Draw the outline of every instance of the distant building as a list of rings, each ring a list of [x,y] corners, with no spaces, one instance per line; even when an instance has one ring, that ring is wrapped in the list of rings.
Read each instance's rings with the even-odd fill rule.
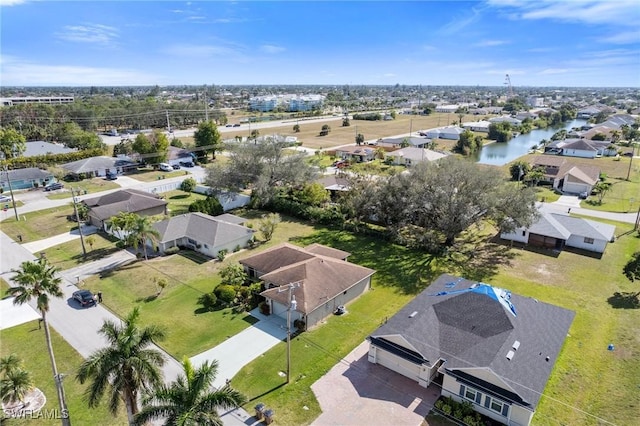
[[[11,106],[19,104],[41,103],[42,104],[55,104],[74,103],[74,96],[59,96],[37,97],[27,96],[29,97],[12,97],[0,98],[0,106]]]
[[[32,141],[25,144],[26,148],[22,156],[25,157],[30,157],[42,155],[55,154],[63,154],[77,151],[77,149],[67,147],[61,144],[52,143],[43,141]]]
[[[292,112],[309,111],[322,105],[325,97],[323,95],[315,94],[311,94],[309,95],[282,95],[276,96],[274,95],[258,96],[250,98],[249,103],[250,110],[264,112],[272,111],[280,106],[284,106],[286,110]]]

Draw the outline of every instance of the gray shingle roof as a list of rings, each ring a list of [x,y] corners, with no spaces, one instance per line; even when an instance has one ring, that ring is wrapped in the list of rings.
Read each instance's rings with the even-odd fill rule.
[[[113,192],[102,196],[86,199],[83,201],[90,209],[91,214],[102,220],[107,219],[121,212],[130,212],[135,213],[161,206],[166,206],[168,203],[157,196],[148,192],[132,189],[126,189]]]
[[[577,235],[583,237],[588,237],[600,240],[612,241],[615,231],[615,226],[587,219],[568,216],[562,214],[552,213],[552,215],[560,225],[567,229],[572,235]]]
[[[13,182],[14,181],[29,180],[39,180],[49,178],[53,176],[52,174],[44,170],[37,168],[21,168],[23,169],[8,170],[9,179]],[[7,182],[6,174],[4,172],[0,174],[2,182]]]
[[[453,294],[435,295],[441,292],[467,289],[476,282],[444,274],[385,323],[370,335],[374,339],[397,335],[404,337],[429,365],[433,365],[440,359],[446,360],[444,367],[453,374],[466,372],[472,375],[472,368],[482,368],[491,371],[507,384],[506,390],[515,392],[523,401],[514,401],[533,409],[537,406],[574,317],[575,313],[569,310],[511,293],[510,300],[518,314],[514,317],[501,303],[486,295],[468,292]],[[505,357],[517,340],[521,344],[510,361]]]
[[[206,214],[196,212],[177,216],[152,224],[160,232],[160,242],[168,242],[187,237],[199,242],[207,244],[213,247],[217,247],[231,243],[254,232],[252,229],[236,224],[221,220]]]
[[[21,155],[24,157],[29,157],[41,155],[54,154],[59,154],[72,152],[76,152],[78,149],[68,148],[64,145],[41,141],[32,141],[30,142],[26,142],[25,146],[26,146],[25,152]]]
[[[103,156],[96,157],[92,157],[79,160],[64,164],[61,167],[70,172],[78,174],[81,173],[88,173],[103,169],[110,169],[124,165],[135,164],[135,163],[118,158]]]

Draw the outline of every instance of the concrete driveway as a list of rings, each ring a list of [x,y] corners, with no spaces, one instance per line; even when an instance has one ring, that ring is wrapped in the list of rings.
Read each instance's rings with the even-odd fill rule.
[[[386,368],[369,362],[367,358],[368,342],[364,341],[325,375],[311,386],[323,412],[312,424],[317,426],[334,425],[374,425],[383,424],[399,426],[404,425],[419,426],[440,395],[440,389],[433,385],[426,389],[421,387],[417,383]]]

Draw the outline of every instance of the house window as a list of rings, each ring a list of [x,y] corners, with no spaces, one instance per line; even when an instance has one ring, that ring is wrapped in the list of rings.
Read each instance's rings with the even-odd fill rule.
[[[478,392],[473,389],[469,388],[466,388],[464,395],[464,397],[472,401],[475,401],[477,393]]]
[[[208,249],[209,248],[207,244],[204,244],[204,247]]]
[[[187,239],[189,244],[196,245],[197,243],[196,241],[190,238]]]
[[[485,407],[503,416],[508,417],[509,409],[509,405],[499,400],[486,396],[484,404]]]
[[[523,237],[526,236],[526,230],[524,230],[523,229],[522,234]]]
[[[587,244],[594,244],[594,240],[593,238],[585,237],[584,239],[584,243]]]
[[[460,389],[459,394],[462,397],[471,401],[475,403],[480,404],[482,399],[483,394],[476,390],[472,388],[470,388],[464,385],[460,385]]]

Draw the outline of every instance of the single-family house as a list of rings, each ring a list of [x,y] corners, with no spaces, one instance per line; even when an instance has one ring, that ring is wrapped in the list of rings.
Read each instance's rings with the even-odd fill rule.
[[[96,157],[91,157],[75,161],[61,165],[62,168],[72,175],[86,177],[102,177],[106,176],[108,172],[115,174],[122,173],[131,169],[136,169],[138,164],[126,158],[102,156],[98,156]]]
[[[460,135],[466,130],[462,128],[457,126],[446,126],[442,127],[434,128],[418,132],[423,136],[425,136],[430,139],[441,139],[458,140]]]
[[[588,106],[590,107],[583,108],[577,111],[577,113],[576,118],[581,119],[589,119],[595,116],[600,113],[601,109],[593,106]]]
[[[490,122],[486,120],[480,120],[482,121],[470,122],[465,122],[462,124],[462,128],[466,130],[469,130],[475,132],[479,132],[488,133],[491,122]]]
[[[427,161],[427,162],[436,161],[449,155],[446,153],[423,148],[409,147],[387,153],[386,157],[392,159],[394,164],[399,165],[403,165],[409,167],[415,164]]]
[[[167,202],[156,195],[148,192],[134,189],[123,189],[104,195],[83,200],[88,209],[88,223],[109,232],[106,225],[109,219],[121,212],[135,213],[142,216],[167,215]]]
[[[340,158],[354,162],[367,162],[371,161],[375,159],[376,153],[375,149],[363,146],[353,145],[355,146],[345,146],[336,148],[336,156],[340,157]]]
[[[430,146],[433,142],[432,140],[427,138],[421,137],[401,137],[399,138],[384,138],[377,141],[376,145],[386,148],[399,148],[406,144],[411,147],[420,148],[424,148]]]
[[[541,212],[538,221],[526,228],[520,228],[508,233],[501,233],[500,237],[503,239],[556,250],[561,250],[566,246],[585,250],[597,253],[604,253],[608,243],[614,241],[615,226],[606,224],[592,220],[569,216],[568,214]]]
[[[370,335],[368,360],[409,378],[426,387],[435,380],[439,383],[441,396],[471,403],[474,410],[503,424],[526,426],[530,425],[575,315],[572,311],[482,283],[444,274]]]
[[[503,116],[490,118],[488,121],[492,123],[498,123],[507,122],[511,124],[512,125],[520,125],[522,122],[522,120],[510,116],[504,115]]]
[[[11,185],[11,189],[15,190],[28,189],[42,187],[51,182],[55,182],[54,176],[48,171],[37,168],[24,168],[0,172],[0,185],[4,191],[9,191],[9,181]]]
[[[22,157],[29,157],[54,154],[62,154],[74,152],[77,152],[77,149],[73,148],[69,148],[62,144],[58,143],[54,143],[42,141],[30,141],[25,143],[25,150],[22,155]]]
[[[286,318],[289,307],[289,291],[282,291],[281,286],[292,285],[292,297],[296,300],[295,307],[291,305],[291,321],[300,320],[305,324],[305,328],[311,328],[336,311],[339,306],[343,306],[355,299],[370,288],[371,278],[375,271],[371,269],[351,263],[346,260],[350,253],[319,244],[313,244],[304,248],[285,243],[271,249],[240,261],[250,277],[259,278],[264,282],[265,290],[260,294],[265,297],[271,314]]]
[[[173,166],[182,163],[194,162],[194,156],[190,151],[185,149],[172,146],[169,146],[168,149],[167,163]]]
[[[600,179],[600,167],[588,165],[575,164],[561,157],[551,156],[537,156],[531,161],[532,168],[542,168],[544,171],[544,177],[543,181],[552,184],[553,188],[564,193],[573,194],[578,194],[585,193],[590,194],[594,187]]]
[[[186,247],[205,255],[213,258],[217,256],[219,252],[225,250],[230,253],[239,248],[245,248],[253,238],[254,230],[241,225],[245,220],[237,216],[228,214],[213,216],[197,212],[175,216],[158,222],[153,223],[153,227],[159,232],[160,236],[157,249],[161,254],[171,247]]]
[[[338,194],[350,190],[350,182],[344,175],[335,173],[337,174],[331,175],[324,175],[315,181],[321,185],[329,192],[332,199],[334,199]]]

